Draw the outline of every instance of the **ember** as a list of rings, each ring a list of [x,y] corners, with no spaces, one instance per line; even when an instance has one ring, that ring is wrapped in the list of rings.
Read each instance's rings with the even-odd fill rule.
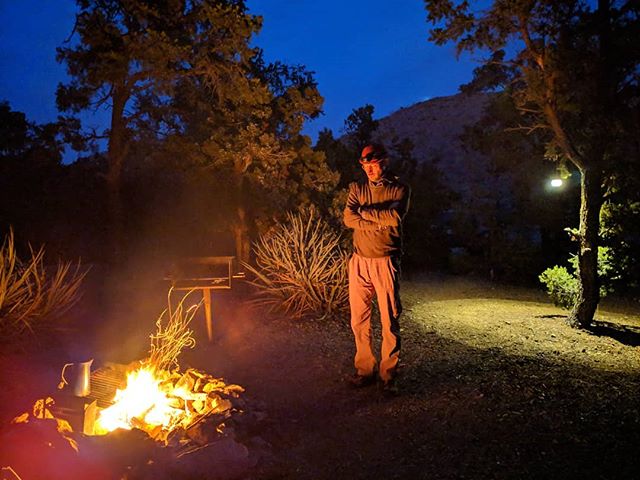
[[[177,372],[159,371],[147,367],[143,367],[128,374],[126,388],[117,391],[113,405],[101,411],[94,427],[94,434],[104,435],[118,428],[128,429],[137,428],[143,430],[156,440],[166,442],[170,432],[178,428],[187,429],[206,416],[213,414],[228,414],[232,406],[230,401],[220,395],[234,396],[243,391],[242,387],[235,385],[227,385],[221,380],[189,368],[183,375]]]

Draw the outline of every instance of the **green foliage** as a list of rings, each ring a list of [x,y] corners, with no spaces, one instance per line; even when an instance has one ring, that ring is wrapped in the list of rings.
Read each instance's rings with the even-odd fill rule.
[[[573,272],[571,273],[563,266],[556,266],[546,269],[539,277],[540,282],[546,286],[547,292],[553,304],[568,310],[574,306],[579,293],[580,284],[578,276],[578,256],[572,255],[569,260]],[[612,253],[610,249],[606,247],[599,247],[598,252],[598,276],[601,282],[600,289],[600,297],[603,298],[613,291],[612,283],[615,279],[615,268],[612,262]]]
[[[438,168],[432,164],[424,162],[417,166],[412,162],[407,162],[412,174],[404,176],[411,188],[410,209],[403,223],[403,247],[404,255],[403,259],[407,271],[440,270],[447,267],[448,251],[451,239],[447,237],[447,214],[456,195],[442,179],[442,175]]]
[[[601,211],[601,233],[605,244],[611,248],[612,264],[615,268],[616,284],[616,290],[624,290],[628,293],[637,295],[640,285],[640,175],[638,167],[631,166],[622,173],[611,178],[607,194],[607,199]],[[640,161],[640,154],[635,161]],[[633,159],[629,158],[631,164]]]
[[[277,311],[297,319],[312,317],[317,318],[335,317],[345,312],[348,307],[347,263],[349,254],[341,246],[340,236],[319,215],[315,208],[308,208],[296,213],[287,213],[287,221],[277,226],[259,238],[254,247],[256,266],[244,265],[253,277],[250,283],[257,289],[255,303],[266,308],[272,312]]]
[[[339,173],[339,181],[337,187],[339,189],[346,189],[349,184],[357,178],[361,170],[357,160],[358,155],[355,149],[349,146],[338,138],[334,138],[332,130],[324,129],[318,134],[318,139],[314,147],[315,150],[324,154],[327,166],[333,171]]]
[[[170,106],[185,80],[196,78],[211,90],[217,101],[232,100],[251,91],[253,81],[245,75],[247,62],[254,52],[249,43],[251,36],[260,29],[261,18],[248,14],[243,1],[226,1],[156,2],[145,0],[79,0],[74,31],[79,41],[57,49],[58,60],[65,63],[71,78],[70,82],[58,88],[57,100],[60,109],[76,112],[113,99],[112,109],[118,110],[118,104],[128,103],[127,113],[116,111],[115,122],[146,122],[145,114],[159,114],[158,108]],[[169,129],[179,127],[172,122],[165,126]]]
[[[578,294],[579,282],[575,275],[572,275],[564,266],[556,266],[546,269],[539,277],[540,282],[546,286],[547,292],[553,304],[566,309],[571,309],[575,303]]]
[[[374,133],[378,127],[379,122],[373,118],[375,108],[370,103],[364,106],[354,109],[344,122],[344,127],[345,133],[349,139],[350,145],[359,153],[364,146],[372,141]]]
[[[13,111],[7,103],[1,102],[0,107],[0,237],[7,232],[8,226],[12,225],[25,236],[42,244],[50,232],[64,224],[55,214],[56,207],[52,197],[54,192],[59,188],[64,172],[64,167],[61,163],[63,146],[59,124],[36,124],[27,120],[24,113]]]
[[[4,343],[15,342],[30,334],[39,335],[49,330],[61,327],[60,319],[79,301],[79,289],[86,272],[81,272],[80,262],[75,267],[70,263],[58,263],[57,267],[51,274],[44,264],[44,249],[31,250],[31,257],[25,262],[18,258],[15,247],[13,231],[5,236],[0,252],[0,337]]]
[[[147,0],[77,0],[78,10],[74,27],[74,41],[56,50],[58,60],[66,65],[70,81],[58,86],[57,103],[60,110],[75,113],[104,106],[110,107],[111,123],[104,132],[96,132],[98,137],[108,139],[106,155],[107,171],[104,180],[107,186],[108,240],[117,260],[121,260],[124,243],[126,200],[123,196],[123,184],[131,173],[134,161],[149,158],[155,161],[164,154],[186,163],[191,160],[193,150],[200,150],[202,138],[192,137],[186,114],[195,102],[216,106],[209,121],[227,126],[235,122],[234,112],[245,113],[257,105],[269,103],[267,87],[253,75],[251,61],[257,52],[250,44],[252,36],[260,30],[261,18],[248,13],[244,1],[205,0],[156,2]],[[241,122],[240,127],[246,127],[248,122]],[[237,130],[229,138],[238,136]]]
[[[59,109],[76,112],[106,104],[112,109],[110,129],[98,134],[108,137],[106,164],[108,227],[118,234],[118,226],[128,226],[139,235],[138,224],[148,221],[154,230],[167,230],[165,224],[181,223],[165,216],[167,203],[179,204],[183,198],[196,201],[190,189],[194,177],[208,177],[215,186],[209,193],[213,201],[196,205],[187,212],[195,223],[204,210],[234,236],[238,257],[248,260],[249,238],[266,229],[287,210],[302,204],[329,204],[329,193],[337,181],[337,175],[327,168],[322,153],[311,150],[310,139],[301,133],[305,121],[321,114],[322,99],[312,74],[305,67],[265,62],[261,50],[252,44],[263,23],[261,17],[249,12],[244,0],[207,0],[158,2],[134,0],[80,0],[75,28],[76,41],[58,50],[58,59],[67,65],[71,80],[57,90]],[[161,184],[148,182],[149,177],[162,178],[179,200],[173,203],[160,198]],[[142,191],[149,196],[140,199]]]
[[[338,189],[346,188],[350,183],[359,179],[362,171],[357,160],[362,148],[374,139],[379,122],[373,118],[375,108],[371,104],[354,109],[344,122],[344,137],[334,138],[332,131],[327,129],[321,131],[314,149],[319,152],[324,152],[327,166],[340,175]]]

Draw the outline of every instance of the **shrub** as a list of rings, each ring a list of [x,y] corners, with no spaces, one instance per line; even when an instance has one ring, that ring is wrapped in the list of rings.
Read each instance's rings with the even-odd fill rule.
[[[570,309],[574,304],[578,294],[579,280],[564,267],[556,266],[547,269],[539,275],[539,280],[546,286],[547,292],[553,304],[566,309]]]
[[[271,311],[280,311],[296,318],[300,318],[313,316],[323,318],[336,316],[345,312],[348,307],[348,293],[347,270],[348,253],[341,247],[341,238],[318,213],[313,207],[297,213],[289,213],[284,223],[277,226],[254,243],[254,251],[256,258],[256,267],[245,264],[246,268],[254,278],[250,282],[256,289],[256,303],[267,308]]]
[[[579,290],[578,265],[578,257],[573,255],[568,259],[573,271],[571,274],[565,267],[560,266],[556,266],[546,269],[539,277],[540,282],[546,286],[547,293],[554,305],[564,308],[568,310],[572,308],[577,298]],[[609,247],[599,247],[598,252],[598,274],[601,282],[600,291],[601,298],[603,298],[613,291],[611,287],[613,267],[611,263],[611,253]]]
[[[80,272],[80,263],[73,267],[71,263],[59,262],[52,274],[44,265],[44,248],[30,251],[30,259],[23,261],[18,258],[15,248],[13,232],[11,230],[5,237],[0,252],[0,338],[5,341],[11,341],[28,334],[36,335],[49,328],[55,329],[59,326],[56,322],[76,304],[80,297],[79,288],[86,272]]]

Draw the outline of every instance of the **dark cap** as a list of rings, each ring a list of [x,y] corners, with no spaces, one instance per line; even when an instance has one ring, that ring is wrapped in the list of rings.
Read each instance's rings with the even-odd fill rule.
[[[376,143],[366,144],[361,153],[360,160],[359,158],[360,163],[364,162],[383,161],[387,159],[387,153],[385,148],[382,144]]]

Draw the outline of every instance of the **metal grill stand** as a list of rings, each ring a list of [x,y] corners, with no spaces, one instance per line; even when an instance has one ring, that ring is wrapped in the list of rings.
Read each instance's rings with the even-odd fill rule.
[[[186,291],[201,290],[205,309],[205,318],[208,340],[213,341],[212,307],[211,300],[213,290],[232,289],[232,279],[241,279],[245,277],[243,272],[234,273],[233,267],[235,260],[235,256],[206,256],[202,257],[190,257],[181,259],[173,264],[167,278],[171,283],[171,287],[176,291]]]

